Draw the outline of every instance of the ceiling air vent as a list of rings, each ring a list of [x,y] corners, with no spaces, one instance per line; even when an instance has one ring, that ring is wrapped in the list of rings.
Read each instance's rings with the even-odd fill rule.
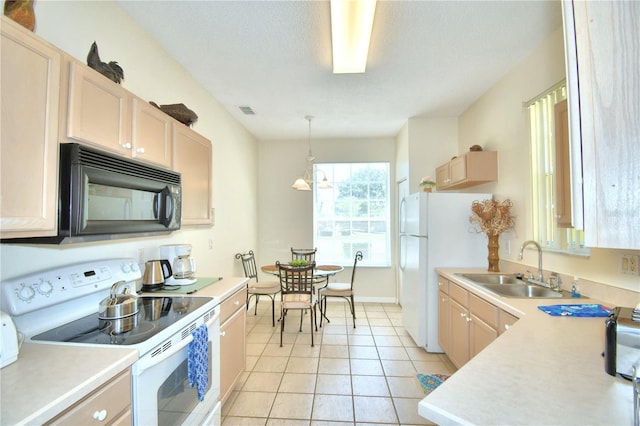
[[[239,109],[246,115],[255,115],[255,113],[252,109],[251,107],[247,106],[240,106]]]

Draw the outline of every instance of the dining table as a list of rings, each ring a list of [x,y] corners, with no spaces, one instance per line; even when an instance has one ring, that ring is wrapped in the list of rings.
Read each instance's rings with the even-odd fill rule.
[[[332,265],[328,264],[326,265],[318,265],[313,269],[314,278],[317,278],[317,282],[318,294],[320,289],[324,288],[328,283],[330,277],[344,270],[344,267],[339,265]],[[270,264],[261,266],[261,270],[266,273],[277,276],[279,275],[279,269],[277,264]],[[321,316],[328,320],[324,312],[323,313],[321,309]]]

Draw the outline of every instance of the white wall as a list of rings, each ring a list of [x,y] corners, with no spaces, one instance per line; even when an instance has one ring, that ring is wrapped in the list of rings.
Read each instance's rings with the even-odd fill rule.
[[[256,139],[250,134],[172,58],[114,2],[40,1],[35,4],[36,20],[36,34],[84,63],[92,41],[97,42],[102,60],[117,60],[126,73],[122,86],[144,99],[162,104],[183,103],[196,112],[200,118],[192,128],[211,140],[213,145],[213,206],[215,210],[215,227],[182,229],[167,236],[65,246],[29,246],[4,244],[0,246],[1,275],[3,279],[54,266],[88,260],[125,256],[137,258],[141,249],[142,260],[157,258],[159,245],[186,242],[193,244],[193,252],[198,264],[198,274],[202,276],[242,276],[241,267],[232,255],[246,247],[255,246],[257,241],[257,223],[256,210],[258,157]]]
[[[480,144],[487,150],[497,150],[499,157],[499,179],[496,183],[482,185],[499,200],[510,198],[514,204],[513,214],[516,219],[516,231],[503,234],[500,239],[500,258],[524,264],[523,273],[527,266],[537,267],[537,257],[534,252],[526,251],[523,262],[517,260],[520,245],[526,240],[533,239],[532,228],[530,180],[530,153],[527,111],[523,104],[565,78],[563,31],[560,27],[528,57],[514,68],[460,116],[459,149],[463,151],[473,144]],[[597,249],[592,249],[589,258],[547,252],[543,253],[543,269],[637,291],[640,286],[640,279],[636,276],[623,275],[618,272],[619,256],[623,253],[640,254],[640,251]]]
[[[290,260],[290,247],[313,247],[313,201],[311,192],[297,191],[291,188],[294,181],[304,173],[308,151],[308,141],[304,140],[275,140],[259,142],[259,181],[258,208],[259,240],[256,254],[259,263],[264,264]],[[395,174],[394,160],[395,156],[394,139],[312,140],[312,150],[316,163],[339,162],[362,162],[385,161],[391,163],[391,192],[395,194],[395,184],[393,178]],[[355,287],[357,300],[381,301],[392,302],[396,300],[395,274],[393,268],[370,268],[359,266]],[[350,280],[350,267],[337,276],[335,280],[346,281]],[[392,225],[397,220],[392,208]],[[393,196],[391,202],[396,205]]]

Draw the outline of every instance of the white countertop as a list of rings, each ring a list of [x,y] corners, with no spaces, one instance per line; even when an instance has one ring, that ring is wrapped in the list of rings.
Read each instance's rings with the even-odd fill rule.
[[[514,325],[418,404],[420,415],[438,424],[461,424],[558,425],[563,424],[596,425],[633,425],[632,387],[629,381],[605,374],[602,353],[604,349],[604,318],[552,317],[536,308],[540,305],[583,303],[602,303],[593,299],[521,299],[500,297],[455,275],[456,272],[487,272],[483,270],[437,269],[438,273],[520,318]]]
[[[0,425],[29,424],[41,424],[53,418],[122,371],[130,367],[138,358],[138,350],[119,347],[86,347],[75,345],[68,345],[37,343],[23,343],[17,361],[0,370]],[[243,277],[231,277],[223,279],[190,295],[215,297],[219,303],[240,289],[248,280]]]
[[[0,417],[0,425],[26,424],[41,424],[54,417],[131,365],[138,359],[138,350],[124,348],[67,346],[52,344],[40,344],[24,343],[20,350],[18,360],[0,370],[0,398],[1,402]]]

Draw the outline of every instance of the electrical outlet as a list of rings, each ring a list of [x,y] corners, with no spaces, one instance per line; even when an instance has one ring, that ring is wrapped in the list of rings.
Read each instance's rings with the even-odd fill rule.
[[[632,255],[628,255],[626,254],[621,256],[620,261],[620,273],[630,275],[640,275],[640,256]]]

